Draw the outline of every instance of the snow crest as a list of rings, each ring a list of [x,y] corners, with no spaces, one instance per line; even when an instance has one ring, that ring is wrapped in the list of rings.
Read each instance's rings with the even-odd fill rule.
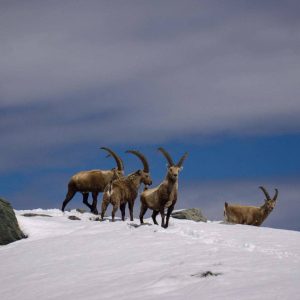
[[[38,297],[42,299],[96,299],[176,299],[241,299],[295,299],[300,293],[299,281],[300,275],[300,232],[238,225],[227,225],[220,222],[197,223],[191,221],[172,219],[169,228],[165,229],[151,224],[151,220],[145,220],[149,225],[140,226],[138,220],[123,222],[119,220],[113,223],[108,218],[105,222],[95,221],[95,216],[89,213],[82,214],[74,210],[64,213],[56,209],[45,210],[38,209],[27,211],[16,211],[17,217],[23,231],[28,234],[30,238],[0,247],[0,288],[1,300],[31,300]],[[21,216],[26,213],[45,214],[52,217],[39,216],[29,217]],[[76,216],[82,220],[69,220],[68,216]]]

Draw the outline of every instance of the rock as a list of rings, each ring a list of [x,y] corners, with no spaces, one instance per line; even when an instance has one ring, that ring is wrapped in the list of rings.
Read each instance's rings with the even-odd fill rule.
[[[192,209],[186,209],[178,211],[174,211],[171,215],[173,218],[182,219],[192,220],[196,222],[207,222],[207,218],[204,216],[203,215],[200,209],[194,208],[190,208]]]
[[[77,208],[76,207],[76,211],[83,214],[84,213],[86,213],[86,210],[85,209]]]
[[[20,216],[29,217],[34,217],[38,216],[45,217],[52,217],[52,216],[45,214],[30,213],[25,213]]]
[[[26,237],[20,229],[13,209],[9,203],[0,198],[0,245],[5,245],[10,243],[21,239]]]
[[[89,220],[94,221],[105,221],[103,220],[99,217],[90,217]]]
[[[72,215],[68,217],[68,219],[73,220],[81,220],[79,217]]]
[[[203,272],[190,275],[193,277],[198,277],[203,278],[213,276],[218,276],[223,274],[221,273],[215,273],[211,271],[205,271],[207,272]]]

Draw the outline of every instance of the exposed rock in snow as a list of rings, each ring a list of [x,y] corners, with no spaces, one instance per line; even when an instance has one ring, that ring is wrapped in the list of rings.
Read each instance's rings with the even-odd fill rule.
[[[83,213],[81,214],[88,212],[84,209],[78,208],[75,210],[80,213]]]
[[[51,216],[46,214],[36,213],[25,213],[23,214],[22,215],[22,216],[29,217],[38,217],[36,216],[45,217],[53,217]]]
[[[68,215],[68,219],[73,220],[82,220],[78,217],[73,215],[69,216]]]
[[[200,209],[196,208],[192,208],[190,209],[186,209],[175,211],[170,215],[174,218],[181,219],[185,219],[194,221],[199,222],[207,222],[207,218],[204,216],[203,215]]]
[[[0,245],[5,245],[21,239],[26,237],[22,232],[19,227],[14,211],[10,204],[6,201],[0,198]]]

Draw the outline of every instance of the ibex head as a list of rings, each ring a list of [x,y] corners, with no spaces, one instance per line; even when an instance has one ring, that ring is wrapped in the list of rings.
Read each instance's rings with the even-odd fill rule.
[[[278,190],[279,189],[275,188],[275,194],[273,198],[272,199],[266,189],[262,186],[258,187],[262,190],[265,196],[266,197],[264,206],[266,207],[268,212],[270,212],[274,209],[278,195]]]
[[[167,151],[161,147],[157,149],[165,156],[165,157],[168,163],[168,175],[167,175],[172,181],[176,181],[178,177],[179,173],[183,168],[183,166],[182,166],[184,161],[188,155],[187,151],[183,156],[182,156],[177,164],[174,164],[174,163],[171,157]]]
[[[110,149],[106,147],[101,147],[100,149],[107,151],[109,154],[106,156],[108,157],[112,156],[115,160],[117,165],[117,167],[112,169],[114,172],[113,180],[118,179],[124,176],[124,165],[122,160],[115,152]]]
[[[136,172],[140,177],[141,175],[141,182],[145,185],[152,185],[152,179],[150,175],[150,172],[149,165],[144,155],[138,151],[134,150],[127,150],[126,153],[130,153],[135,155],[142,161],[144,168],[143,170],[139,170]]]

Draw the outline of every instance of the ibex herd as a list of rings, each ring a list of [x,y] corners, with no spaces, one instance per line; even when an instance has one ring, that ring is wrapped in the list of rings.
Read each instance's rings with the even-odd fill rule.
[[[152,184],[149,165],[145,156],[138,151],[134,150],[125,151],[136,156],[141,160],[144,169],[140,169],[126,176],[124,174],[124,167],[122,159],[113,151],[105,146],[101,148],[109,153],[107,157],[111,156],[116,160],[117,167],[110,170],[92,170],[79,172],[72,176],[68,185],[68,191],[62,205],[62,211],[78,191],[83,194],[83,203],[88,206],[92,213],[98,214],[97,205],[98,194],[103,192],[101,211],[101,220],[104,219],[105,213],[109,204],[113,205],[112,214],[112,221],[115,221],[116,210],[120,209],[123,222],[125,219],[125,213],[126,205],[128,204],[130,219],[133,222],[133,207],[141,184],[143,183],[145,187],[140,197],[141,204],[139,217],[141,224],[144,224],[143,218],[148,208],[153,211],[152,216],[153,222],[157,225],[156,217],[160,212],[161,218],[161,226],[167,228],[169,224],[169,219],[177,201],[178,193],[178,176],[189,153],[185,153],[180,159],[176,165],[169,153],[161,147],[157,149],[163,154],[167,161],[167,173],[164,180],[156,187],[149,189],[148,186]],[[225,201],[224,214],[225,220],[230,223],[260,226],[270,213],[275,206],[279,190],[275,189],[275,194],[272,199],[265,188],[260,186],[266,198],[264,203],[261,207],[236,205],[230,205]],[[89,192],[93,199],[92,205],[88,201]]]

